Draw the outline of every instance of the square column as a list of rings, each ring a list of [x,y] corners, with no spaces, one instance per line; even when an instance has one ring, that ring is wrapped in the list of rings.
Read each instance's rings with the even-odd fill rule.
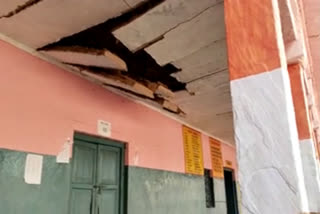
[[[267,214],[282,214],[286,213],[295,214],[309,211],[308,200],[306,192],[294,109],[281,29],[278,0],[263,0],[259,1],[253,0],[225,0],[225,9],[228,55],[235,133],[235,139],[237,147],[237,155],[239,167],[239,180],[242,197],[241,205],[242,213]]]
[[[298,64],[290,65],[289,64],[288,68],[290,80],[292,86],[291,88],[294,106],[295,113],[299,139],[300,145],[302,162],[305,182],[308,199],[308,203],[310,212],[316,213],[320,212],[320,177],[318,165],[316,155],[315,143],[312,134],[312,123],[310,120],[308,104],[306,90],[304,75],[304,71],[302,67]]]

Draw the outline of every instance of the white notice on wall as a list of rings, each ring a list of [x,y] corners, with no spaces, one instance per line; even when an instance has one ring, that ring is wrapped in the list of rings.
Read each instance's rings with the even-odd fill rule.
[[[69,138],[68,141],[64,143],[64,144],[61,151],[59,153],[56,158],[56,162],[59,163],[69,163],[71,151],[71,146],[72,144]]]
[[[43,160],[43,156],[40,155],[28,154],[26,158],[25,168],[24,179],[27,184],[41,184],[42,168]]]
[[[105,137],[111,137],[111,123],[107,122],[108,121],[98,120],[98,134]]]

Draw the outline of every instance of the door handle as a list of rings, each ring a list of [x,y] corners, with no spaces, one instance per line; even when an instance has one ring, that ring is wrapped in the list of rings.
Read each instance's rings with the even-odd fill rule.
[[[101,194],[101,186],[95,185],[93,186],[95,190],[96,190],[98,194]]]

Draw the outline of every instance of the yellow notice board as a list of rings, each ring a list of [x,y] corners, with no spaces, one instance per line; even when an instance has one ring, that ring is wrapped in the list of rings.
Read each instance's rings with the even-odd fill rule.
[[[231,168],[233,168],[232,162],[228,160],[226,160],[225,163],[226,167]]]
[[[185,167],[186,173],[198,175],[203,175],[204,171],[203,161],[202,144],[201,137],[201,133],[190,128],[185,126],[183,126],[183,137],[184,147],[185,163]]]
[[[221,144],[219,141],[212,138],[210,138],[210,150],[211,154],[212,166],[213,177],[221,178],[225,177],[224,176],[223,160],[222,157]]]

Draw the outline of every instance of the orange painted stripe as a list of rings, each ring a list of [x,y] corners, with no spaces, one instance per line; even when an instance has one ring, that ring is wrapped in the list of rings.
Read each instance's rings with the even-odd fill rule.
[[[299,138],[299,140],[310,139],[311,137],[311,126],[309,122],[308,113],[308,109],[306,100],[306,96],[304,88],[302,68],[297,64],[293,65],[289,65],[288,68],[291,86],[291,89],[293,100],[295,112],[297,126]]]
[[[273,70],[280,67],[280,58],[277,41],[276,28],[272,3],[272,0],[225,0],[225,11],[226,33],[228,52],[228,61],[229,65],[230,79],[233,80],[240,78]]]

